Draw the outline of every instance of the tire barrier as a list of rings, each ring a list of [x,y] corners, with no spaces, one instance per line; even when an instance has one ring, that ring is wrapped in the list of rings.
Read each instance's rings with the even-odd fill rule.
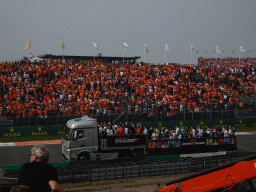
[[[64,167],[58,168],[59,178],[59,183],[90,181],[125,178],[151,176],[169,175],[173,175],[183,173],[197,172],[200,171],[227,163],[242,159],[242,157],[233,157],[228,155],[226,156],[221,156],[200,158],[184,158],[162,159],[146,161],[141,160],[137,161],[129,161],[97,164],[83,165]],[[3,187],[8,186],[15,186],[17,183],[18,171],[8,170],[10,171],[5,171],[5,177],[2,179],[1,184]]]

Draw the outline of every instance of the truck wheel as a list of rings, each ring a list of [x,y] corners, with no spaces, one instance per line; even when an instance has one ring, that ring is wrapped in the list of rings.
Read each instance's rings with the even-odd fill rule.
[[[78,160],[79,161],[86,161],[90,160],[90,158],[88,154],[81,154],[83,155],[79,155]]]

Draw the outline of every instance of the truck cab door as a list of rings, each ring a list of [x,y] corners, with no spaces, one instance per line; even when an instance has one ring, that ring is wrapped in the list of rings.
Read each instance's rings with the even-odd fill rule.
[[[72,144],[71,148],[76,148],[85,147],[85,146],[84,130],[82,129],[76,129],[75,131],[74,129],[73,139],[72,137],[73,142],[70,143],[72,143],[71,146]]]

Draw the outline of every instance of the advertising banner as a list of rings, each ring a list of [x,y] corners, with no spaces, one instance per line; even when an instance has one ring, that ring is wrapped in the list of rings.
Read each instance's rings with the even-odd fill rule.
[[[214,146],[236,146],[236,137],[213,137],[211,138],[198,138],[184,139],[164,140],[152,140],[148,141],[147,146],[149,150],[153,150],[170,149],[178,148],[185,149],[192,149],[199,148],[206,149],[217,148]]]
[[[126,146],[130,146],[145,145],[146,143],[146,135],[127,135],[125,136],[108,136],[107,139],[107,145],[110,146],[115,147]]]

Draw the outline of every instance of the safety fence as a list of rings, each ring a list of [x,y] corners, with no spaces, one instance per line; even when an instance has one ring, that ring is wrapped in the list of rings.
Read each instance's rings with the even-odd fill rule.
[[[199,158],[194,159],[190,158],[182,158],[162,159],[146,161],[142,160],[141,161],[127,160],[112,163],[90,164],[65,167],[58,168],[59,178],[60,183],[74,182],[89,181],[104,180],[111,179],[126,178],[137,177],[152,176],[169,175],[173,175],[177,174],[184,173],[196,172],[222,165],[228,162],[232,162],[241,159],[241,157],[233,157],[229,155],[227,156],[223,156]],[[10,170],[5,172],[5,178],[1,182],[2,186],[13,186],[17,184],[18,172],[17,170]]]

